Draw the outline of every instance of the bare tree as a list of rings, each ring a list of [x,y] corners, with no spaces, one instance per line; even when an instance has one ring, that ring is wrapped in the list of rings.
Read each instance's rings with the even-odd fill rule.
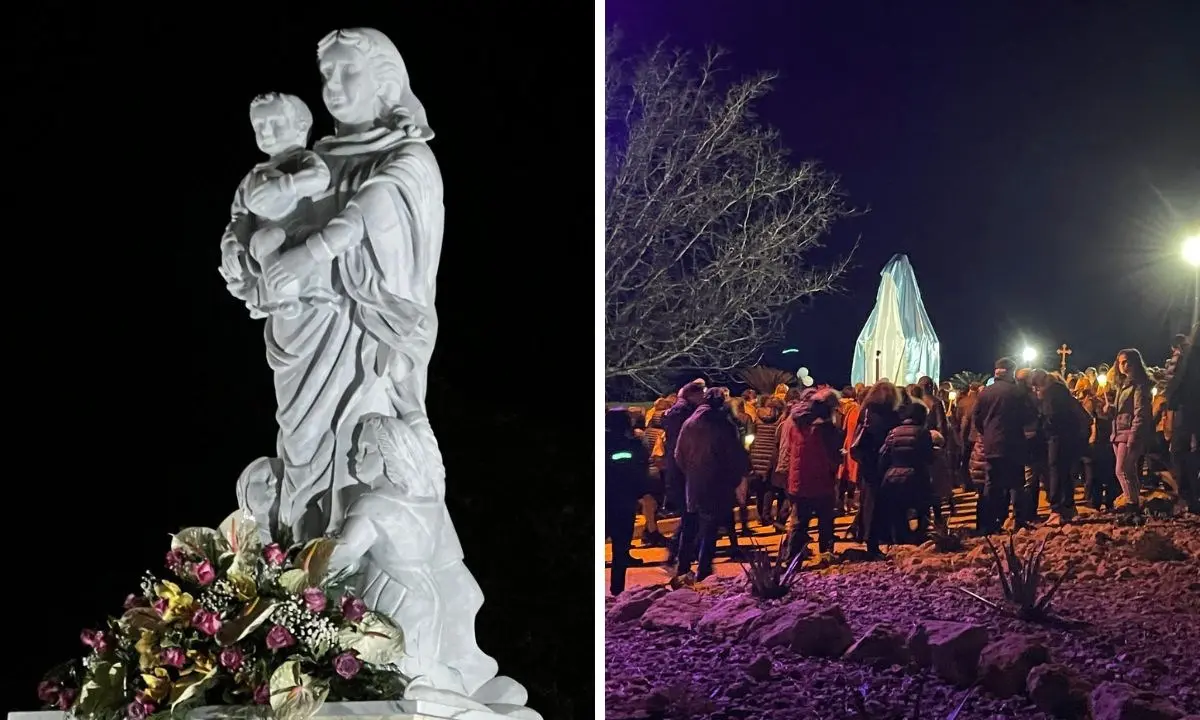
[[[719,86],[721,51],[710,51],[698,65],[687,53],[659,48],[645,55],[618,60],[613,37],[609,38],[606,60],[606,115],[605,302],[606,380],[630,379],[660,391],[663,375],[671,370],[726,371],[753,361],[762,348],[780,337],[790,308],[801,299],[832,289],[846,268],[853,249],[827,266],[814,266],[805,260],[835,220],[853,213],[843,202],[837,177],[823,171],[815,161],[791,164],[777,132],[756,122],[752,105],[768,91],[775,75],[767,72],[724,87]]]

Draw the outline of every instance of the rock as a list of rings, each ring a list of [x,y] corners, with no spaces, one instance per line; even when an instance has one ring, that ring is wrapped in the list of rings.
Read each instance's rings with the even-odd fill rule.
[[[879,623],[867,630],[866,634],[852,645],[843,655],[843,659],[883,667],[894,665],[906,665],[909,661],[909,654],[904,636],[889,624]]]
[[[1081,678],[1074,670],[1067,666],[1053,663],[1046,663],[1032,667],[1026,679],[1027,692],[1036,707],[1056,717],[1071,720],[1081,719],[1087,717],[1089,696],[1092,690],[1091,685]]]
[[[1020,694],[1025,691],[1026,678],[1032,668],[1049,661],[1049,653],[1040,640],[1024,635],[1015,634],[1004,636],[986,646],[981,652],[978,665],[979,681],[983,688],[995,695],[1004,698]]]
[[[924,633],[923,642],[928,646],[928,662],[940,678],[962,687],[969,686],[975,678],[980,653],[988,641],[987,627],[966,623],[946,621],[923,620],[913,634]],[[921,654],[922,649],[910,648],[917,655]]]
[[[748,694],[751,688],[750,684],[742,680],[738,680],[731,683],[724,691],[725,696],[732,699],[742,698]]]
[[[667,588],[663,586],[646,586],[622,593],[608,609],[606,613],[607,619],[612,622],[625,622],[640,618],[653,603],[668,592]]]
[[[1102,530],[1098,530],[1093,537],[1093,542],[1098,546],[1105,546],[1111,544],[1113,540],[1112,536]]]
[[[757,681],[762,681],[770,678],[772,671],[773,663],[771,657],[765,654],[760,654],[746,667],[745,671],[748,676]]]
[[[672,629],[685,630],[692,630],[703,615],[707,609],[704,597],[692,590],[684,588],[668,592],[655,599],[641,616],[641,627],[648,630]]]
[[[739,594],[725,597],[718,601],[701,617],[696,626],[697,630],[716,636],[737,638],[756,620],[765,613],[758,605],[758,601],[750,595]]]
[[[1177,720],[1183,716],[1182,712],[1170,702],[1149,692],[1139,690],[1125,683],[1109,681],[1102,683],[1094,689],[1089,698],[1090,710],[1093,720]]]
[[[928,635],[924,625],[919,624],[915,626],[906,639],[906,645],[911,658],[919,667],[928,668],[932,664]]]
[[[767,610],[746,629],[745,637],[749,642],[765,647],[786,646],[801,654],[814,656],[839,657],[854,641],[853,634],[840,609],[836,606],[822,607],[803,601],[798,601]]]
[[[1175,545],[1172,540],[1152,530],[1147,530],[1133,542],[1132,550],[1135,557],[1150,562],[1175,561],[1186,559],[1186,554]]]

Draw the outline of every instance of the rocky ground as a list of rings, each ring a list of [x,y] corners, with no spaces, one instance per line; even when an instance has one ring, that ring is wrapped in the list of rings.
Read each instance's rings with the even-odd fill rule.
[[[961,587],[998,602],[1002,597],[991,556],[983,540],[966,539],[961,550],[945,553],[932,545],[895,549],[887,560],[802,570],[787,597],[769,602],[750,597],[743,578],[718,575],[693,588],[671,589],[654,583],[636,587],[606,605],[606,718],[658,718],[912,718],[914,701],[922,718],[945,718],[967,697],[958,719],[1092,717],[1098,720],[1172,719],[1200,713],[1200,518],[1150,520],[1144,527],[1118,527],[1111,516],[1095,515],[1063,527],[1020,531],[1014,538],[1019,552],[1044,539],[1046,579],[1052,581],[1071,564],[1074,569],[1053,601],[1054,622],[1021,621],[962,593]]]

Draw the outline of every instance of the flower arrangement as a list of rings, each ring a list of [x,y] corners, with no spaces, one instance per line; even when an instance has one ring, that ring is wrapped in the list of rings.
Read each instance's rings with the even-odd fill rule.
[[[326,700],[371,700],[400,698],[407,681],[396,666],[403,652],[403,634],[387,617],[369,611],[362,600],[345,589],[345,576],[330,576],[328,564],[336,541],[325,537],[286,548],[278,543],[264,545],[253,520],[237,512],[218,529],[188,528],[173,536],[163,577],[147,572],[138,593],[127,596],[121,616],[109,619],[104,629],[83,630],[81,640],[89,650],[83,658],[52,670],[38,686],[38,696],[47,708],[67,711],[81,720],[136,720],[173,715],[201,705],[269,705],[277,720],[305,720]]]

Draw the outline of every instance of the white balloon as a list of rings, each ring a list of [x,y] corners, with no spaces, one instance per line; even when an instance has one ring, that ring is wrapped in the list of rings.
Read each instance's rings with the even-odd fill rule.
[[[813,385],[814,381],[812,377],[806,375],[802,378],[802,382],[805,387],[809,387]]]
[[[809,374],[809,370],[805,367],[800,367],[797,372],[798,377],[803,378],[807,377]]]

